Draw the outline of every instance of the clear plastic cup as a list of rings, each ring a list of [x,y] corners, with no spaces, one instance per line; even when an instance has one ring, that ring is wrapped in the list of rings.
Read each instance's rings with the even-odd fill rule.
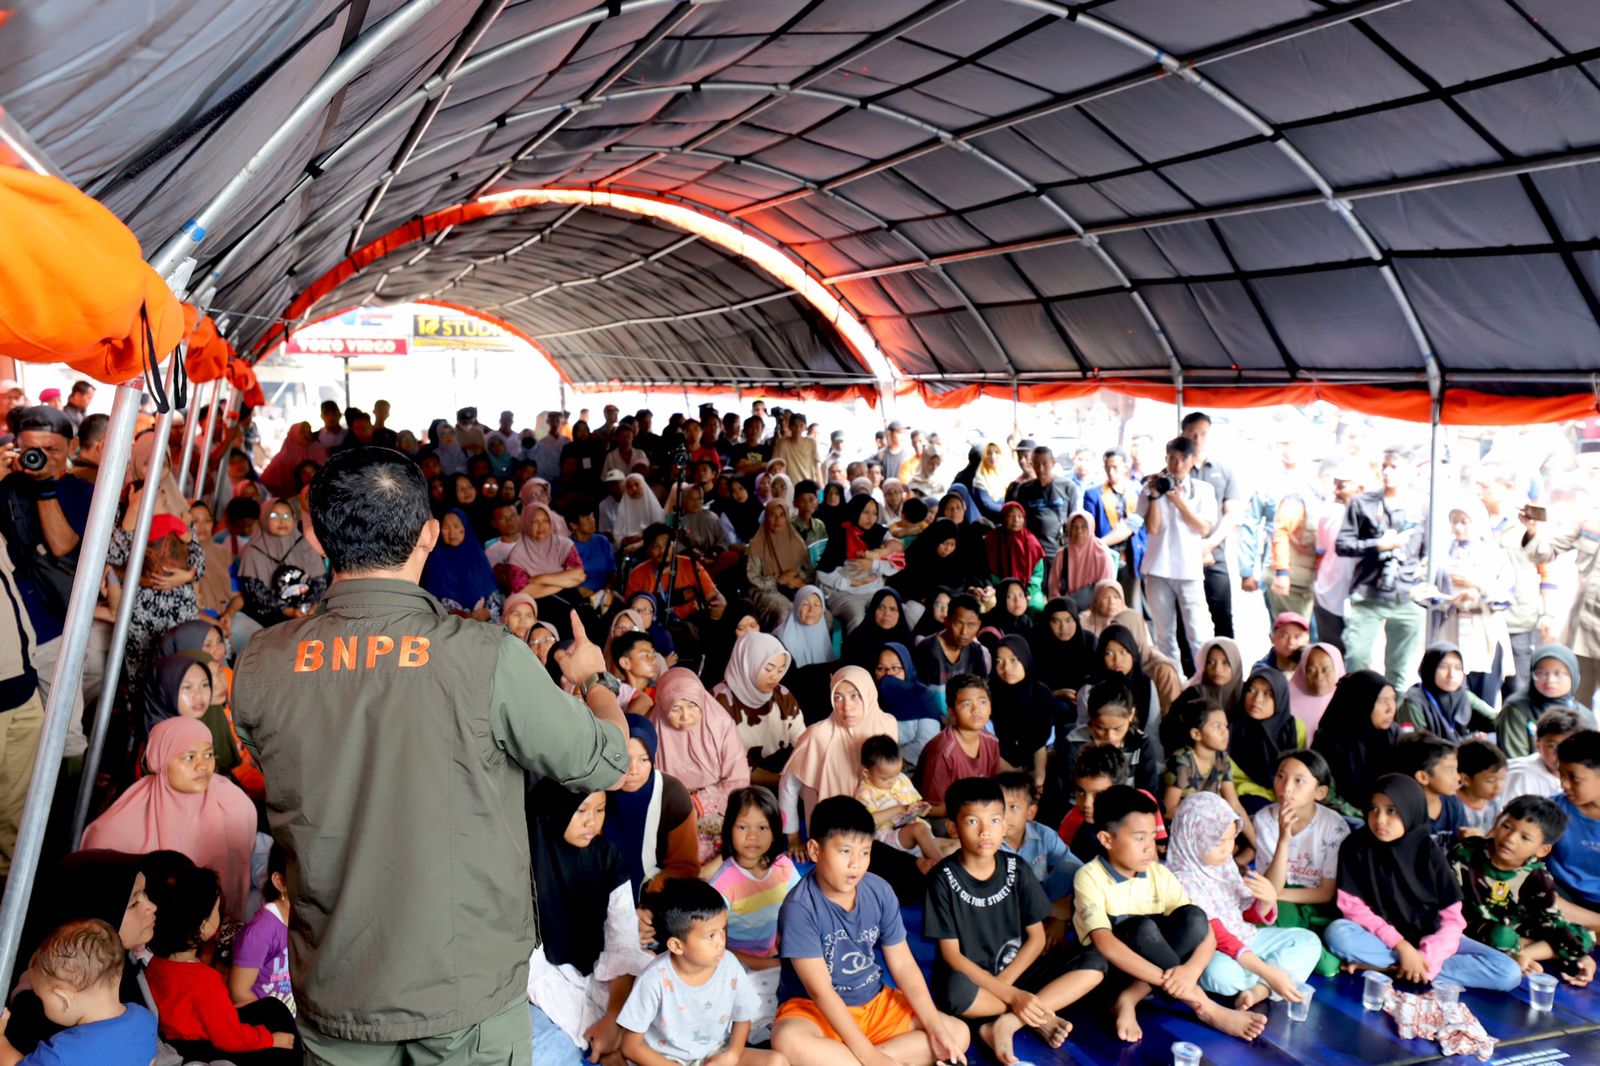
[[[1288,1019],[1292,1022],[1299,1022],[1307,1020],[1314,992],[1313,988],[1307,984],[1298,984],[1297,991],[1304,997],[1300,1003],[1288,1002],[1287,1007]]]
[[[1446,978],[1439,978],[1433,982],[1432,987],[1435,999],[1441,1006],[1459,1003],[1460,997],[1463,987],[1460,983]]]
[[[1378,971],[1367,971],[1364,980],[1362,1001],[1364,1009],[1368,1011],[1383,1011],[1386,997],[1393,983],[1390,977]]]
[[[1531,1006],[1535,1011],[1548,1012],[1553,1010],[1554,999],[1558,982],[1557,978],[1548,974],[1529,974],[1528,983]]]
[[[1192,1043],[1186,1042],[1177,1042],[1172,1045],[1173,1066],[1200,1066],[1202,1059],[1202,1051],[1200,1047]]]

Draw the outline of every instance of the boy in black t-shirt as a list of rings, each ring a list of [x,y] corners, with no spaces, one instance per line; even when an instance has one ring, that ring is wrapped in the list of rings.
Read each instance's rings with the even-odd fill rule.
[[[924,913],[924,936],[938,943],[932,986],[935,1003],[945,1012],[968,1018],[992,1018],[979,1031],[1003,1066],[1016,1063],[1012,1039],[1024,1025],[1032,1027],[1052,1048],[1061,1046],[1072,1028],[1057,1013],[1095,988],[1105,978],[1106,962],[1095,952],[1068,955],[1058,951],[1041,958],[1045,942],[1044,921],[1051,913],[1050,902],[1028,864],[1017,855],[999,850],[1005,834],[1005,799],[997,780],[973,777],[957,781],[948,789],[946,807],[961,850],[943,860],[931,871]]]

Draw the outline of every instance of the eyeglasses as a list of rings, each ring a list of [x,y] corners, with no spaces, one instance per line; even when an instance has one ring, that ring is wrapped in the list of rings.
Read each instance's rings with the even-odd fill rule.
[[[287,512],[276,511],[268,513],[268,519],[278,519],[291,520],[295,517],[292,512]]]
[[[1535,681],[1570,680],[1570,673],[1564,669],[1559,670],[1535,670],[1532,675]]]

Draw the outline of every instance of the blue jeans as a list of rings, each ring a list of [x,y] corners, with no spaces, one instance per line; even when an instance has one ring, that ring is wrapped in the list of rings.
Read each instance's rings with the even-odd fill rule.
[[[1248,949],[1263,961],[1284,971],[1297,984],[1305,982],[1321,957],[1322,945],[1316,933],[1308,929],[1264,927],[1258,929]],[[1238,962],[1219,951],[1212,958],[1201,975],[1200,986],[1208,993],[1231,998],[1255,986],[1262,978],[1247,970]]]
[[[1455,981],[1468,988],[1502,991],[1516,990],[1522,980],[1521,968],[1507,954],[1462,936],[1457,952],[1444,962],[1438,975]],[[1399,956],[1376,936],[1349,919],[1338,919],[1331,923],[1324,934],[1329,952],[1346,961],[1384,969],[1396,963]]]
[[[586,1066],[585,1050],[574,1044],[565,1031],[555,1023],[536,1005],[530,1003],[529,1007],[533,1031],[532,1043],[533,1061],[537,1066]]]

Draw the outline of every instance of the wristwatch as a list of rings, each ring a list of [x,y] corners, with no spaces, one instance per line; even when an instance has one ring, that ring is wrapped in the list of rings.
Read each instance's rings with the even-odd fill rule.
[[[603,671],[591,675],[579,684],[577,692],[580,698],[586,700],[589,693],[596,685],[606,688],[614,695],[620,695],[621,682],[617,677],[608,672]]]

